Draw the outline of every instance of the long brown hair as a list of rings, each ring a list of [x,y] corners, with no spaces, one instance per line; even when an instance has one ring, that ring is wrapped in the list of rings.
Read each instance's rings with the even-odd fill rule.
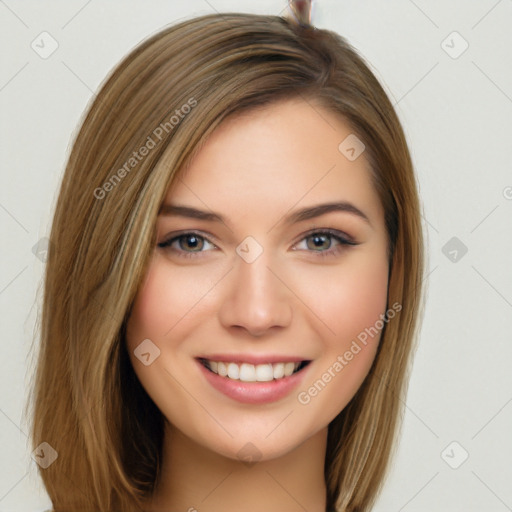
[[[350,512],[369,510],[381,488],[397,436],[409,366],[422,308],[423,242],[417,186],[405,136],[392,104],[368,66],[344,38],[331,31],[301,26],[284,17],[233,13],[200,16],[166,28],[137,46],[112,72],[89,107],[70,152],[53,220],[45,278],[39,351],[31,399],[31,431],[33,450],[45,441],[59,453],[54,463],[39,472],[56,511],[140,511],[142,500],[150,496],[159,473],[163,433],[162,415],[135,377],[124,343],[125,325],[152,251],[156,218],[166,191],[214,129],[229,115],[291,97],[311,100],[340,115],[366,147],[365,155],[371,167],[373,182],[384,208],[390,256],[388,304],[399,304],[402,310],[385,325],[375,361],[365,381],[346,408],[329,425],[325,472],[328,508]]]

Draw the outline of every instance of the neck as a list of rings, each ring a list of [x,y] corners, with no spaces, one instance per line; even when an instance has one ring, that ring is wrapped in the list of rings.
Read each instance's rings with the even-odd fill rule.
[[[190,512],[227,512],[243,510],[245,512],[271,512],[294,511],[325,512],[326,502],[326,490],[324,474],[327,434],[327,428],[321,430],[290,452],[278,458],[251,463],[227,458],[200,445],[166,422],[164,440],[162,469],[155,493],[145,509],[149,512],[177,511]]]

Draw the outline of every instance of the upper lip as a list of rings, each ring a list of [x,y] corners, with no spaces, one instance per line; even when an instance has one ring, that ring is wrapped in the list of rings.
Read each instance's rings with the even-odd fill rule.
[[[222,362],[247,363],[255,365],[268,363],[273,364],[283,362],[295,362],[310,361],[306,358],[288,355],[270,354],[267,355],[263,354],[215,354],[198,356],[197,359],[203,359],[213,361]]]

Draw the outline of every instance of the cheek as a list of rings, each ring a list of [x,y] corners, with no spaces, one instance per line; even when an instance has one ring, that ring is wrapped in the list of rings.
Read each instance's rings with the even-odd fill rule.
[[[330,348],[341,349],[353,339],[366,328],[373,326],[386,309],[388,285],[388,268],[386,259],[369,257],[365,254],[356,254],[350,260],[336,268],[327,266],[322,269],[315,268],[301,273],[299,286],[301,296],[314,314],[321,322],[315,322],[322,327],[322,337]]]
[[[340,333],[349,334],[354,338],[367,328],[374,326],[377,321],[386,309],[388,286],[388,266],[379,262],[372,262],[371,266],[367,264],[359,273],[356,269],[342,279],[340,285],[344,289],[338,293],[340,305],[337,315],[338,321],[336,325]]]
[[[309,291],[309,299],[314,307],[315,317],[321,318],[321,322],[313,322],[320,327],[319,337],[322,341],[322,354],[309,378],[300,389],[298,396],[299,403],[303,405],[314,404],[312,409],[306,408],[309,414],[327,424],[344,409],[360,387],[367,375],[375,356],[380,339],[381,316],[386,311],[388,284],[388,267],[386,258],[376,258],[361,252],[335,270],[326,267],[321,274],[315,269],[315,285],[314,292]],[[314,277],[303,274],[303,294],[307,289],[306,285]]]
[[[195,274],[185,267],[178,269],[170,265],[162,256],[155,254],[149,266],[145,280],[137,295],[127,323],[126,336],[126,345],[134,371],[143,387],[166,418],[174,424],[181,424],[191,403],[190,398],[179,382],[186,381],[179,372],[190,364],[190,358],[186,351],[179,350],[180,345],[185,344],[192,330],[191,324],[199,321],[198,317],[205,313],[203,300],[214,281],[211,275],[200,275],[196,268]],[[152,341],[159,350],[158,356],[148,365],[143,364],[137,357],[135,351],[146,338]],[[155,349],[150,345],[150,352]]]
[[[215,282],[211,272],[207,275],[198,275],[198,271],[188,270],[184,267],[178,271],[174,270],[163,260],[162,256],[156,254],[149,268],[145,281],[136,298],[128,324],[127,336],[130,347],[146,338],[159,340],[168,344],[170,337],[176,339],[176,335],[171,335],[171,331],[180,331],[180,323],[192,314],[200,314],[202,306],[201,301]]]

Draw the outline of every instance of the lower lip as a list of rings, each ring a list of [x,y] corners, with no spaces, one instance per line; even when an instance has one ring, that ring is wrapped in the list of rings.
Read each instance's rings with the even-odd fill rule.
[[[297,372],[288,377],[285,377],[266,382],[246,382],[223,377],[207,369],[201,362],[197,361],[201,371],[209,383],[216,389],[228,397],[241,403],[254,404],[261,404],[275,402],[285,397],[289,394],[299,385],[311,363]]]

